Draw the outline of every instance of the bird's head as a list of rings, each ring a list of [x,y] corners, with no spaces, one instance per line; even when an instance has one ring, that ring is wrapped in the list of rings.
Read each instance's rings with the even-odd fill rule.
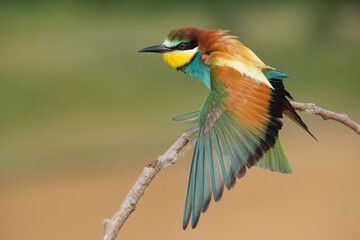
[[[163,58],[167,64],[176,69],[180,69],[182,70],[195,59],[199,59],[201,63],[206,65],[223,66],[231,67],[238,71],[242,74],[258,81],[263,82],[271,87],[271,86],[261,69],[273,69],[262,62],[253,52],[238,41],[237,37],[230,35],[228,35],[229,31],[220,29],[214,30],[203,30],[191,27],[175,29],[169,33],[163,44],[142,49],[138,52],[154,52],[163,54]],[[195,74],[191,72],[186,73],[201,80],[199,73]],[[196,58],[199,52],[201,54],[199,58]]]
[[[200,50],[199,41],[204,33],[210,30],[202,30],[195,28],[187,27],[189,28],[182,28],[171,31],[168,35],[163,44],[145,48],[138,52],[149,52],[162,53],[164,61],[169,65],[175,69],[179,69],[191,62],[194,57]]]

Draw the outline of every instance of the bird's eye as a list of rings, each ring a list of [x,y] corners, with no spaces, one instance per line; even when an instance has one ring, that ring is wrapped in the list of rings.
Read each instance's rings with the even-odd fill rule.
[[[186,45],[185,43],[181,43],[178,45],[178,49],[183,50],[185,49]]]

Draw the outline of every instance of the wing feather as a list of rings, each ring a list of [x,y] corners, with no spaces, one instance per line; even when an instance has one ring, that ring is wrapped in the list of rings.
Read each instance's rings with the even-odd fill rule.
[[[176,120],[194,122],[199,129],[196,136],[194,153],[191,166],[184,213],[183,228],[186,228],[191,216],[191,224],[192,228],[196,227],[201,213],[206,211],[213,195],[215,201],[220,200],[225,185],[228,190],[233,187],[237,178],[244,177],[246,169],[255,165],[275,171],[290,173],[291,169],[278,139],[278,132],[282,125],[280,118],[284,109],[285,89],[275,84],[279,89],[273,89],[267,84],[255,80],[243,75],[238,71],[230,67],[215,67],[211,72],[211,90],[205,102],[198,113],[197,122],[195,117],[196,111],[186,114],[176,115]]]

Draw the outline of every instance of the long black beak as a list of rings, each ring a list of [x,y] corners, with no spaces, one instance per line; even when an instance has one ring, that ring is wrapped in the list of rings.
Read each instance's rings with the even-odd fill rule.
[[[163,45],[155,45],[157,46],[153,46],[142,49],[138,51],[139,53],[143,52],[147,52],[162,53],[171,51],[172,49],[167,47]]]

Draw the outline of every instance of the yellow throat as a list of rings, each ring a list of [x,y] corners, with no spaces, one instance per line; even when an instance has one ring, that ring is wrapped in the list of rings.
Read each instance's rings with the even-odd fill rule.
[[[198,47],[195,48],[190,50],[180,51],[176,50],[169,52],[163,54],[163,58],[166,63],[172,67],[176,69],[181,67],[190,62],[193,57],[198,51]]]

